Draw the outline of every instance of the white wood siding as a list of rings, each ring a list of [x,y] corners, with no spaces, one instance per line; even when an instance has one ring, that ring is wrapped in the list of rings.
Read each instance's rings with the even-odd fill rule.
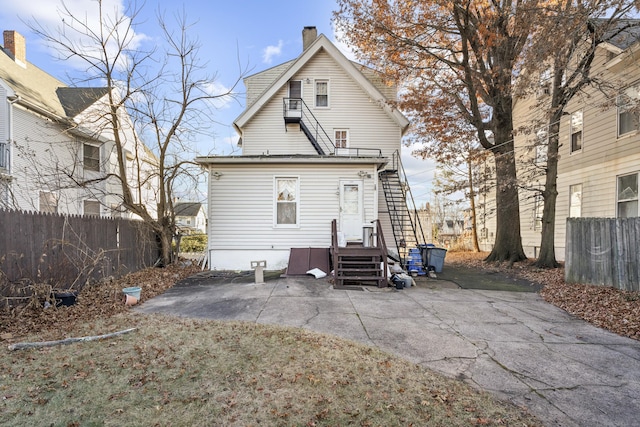
[[[616,194],[617,176],[640,171],[640,134],[636,132],[617,138],[617,110],[614,99],[608,99],[597,89],[588,89],[587,93],[575,97],[566,109],[560,124],[560,142],[557,186],[558,196],[556,205],[555,238],[556,256],[558,260],[564,260],[564,254],[566,234],[566,219],[569,215],[569,186],[582,183],[581,217],[616,217]],[[532,223],[534,215],[533,204],[528,198],[520,198],[523,245],[528,256],[533,256],[536,248],[540,243],[540,230],[533,230]],[[606,80],[619,84],[629,84],[637,82],[640,78],[640,70],[633,66],[620,73],[613,73],[603,67],[607,54],[602,48],[596,58],[593,73]],[[535,99],[520,100],[514,113],[514,119],[518,125],[526,124],[541,116],[543,109],[533,107]],[[579,110],[583,111],[583,131],[582,150],[571,153],[571,139],[570,114]],[[530,157],[534,153],[525,151],[526,139],[532,137],[523,135],[516,138],[516,154],[519,159]],[[538,183],[543,186],[543,177]]]
[[[333,139],[333,129],[349,129],[350,148],[374,148],[382,150],[383,156],[390,157],[393,152],[400,149],[401,130],[376,101],[371,99],[333,60],[326,52],[321,51],[300,70],[292,79],[303,81],[303,94],[304,100],[329,136]],[[252,119],[243,129],[243,155],[282,154],[317,154],[297,125],[291,125],[285,130],[282,102],[287,95],[286,85]],[[314,84],[316,79],[329,80],[329,108],[314,108]]]
[[[211,178],[209,186],[209,237],[209,250],[214,251],[234,250],[241,251],[283,251],[287,253],[291,247],[331,247],[331,220],[339,218],[339,183],[341,179],[354,181],[359,179],[358,171],[363,170],[363,165],[319,165],[315,164],[299,165],[271,164],[267,165],[210,165],[210,171],[221,173],[219,179]],[[298,177],[300,186],[299,203],[299,228],[278,228],[274,226],[274,177]],[[364,206],[364,223],[377,219],[376,199],[375,194],[376,181],[373,174],[371,178],[363,178]],[[212,268],[216,268],[216,259],[212,259]],[[248,264],[248,260],[244,260],[242,265]]]

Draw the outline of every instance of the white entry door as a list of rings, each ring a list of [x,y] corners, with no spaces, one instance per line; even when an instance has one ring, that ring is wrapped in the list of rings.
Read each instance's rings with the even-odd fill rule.
[[[340,181],[340,231],[344,234],[346,241],[362,241],[363,213],[363,190],[361,181]]]

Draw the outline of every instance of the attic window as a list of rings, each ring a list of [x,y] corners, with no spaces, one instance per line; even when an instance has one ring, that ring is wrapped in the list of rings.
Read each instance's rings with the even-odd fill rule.
[[[329,107],[329,87],[328,89],[329,83],[327,80],[316,80],[315,85],[315,107]]]

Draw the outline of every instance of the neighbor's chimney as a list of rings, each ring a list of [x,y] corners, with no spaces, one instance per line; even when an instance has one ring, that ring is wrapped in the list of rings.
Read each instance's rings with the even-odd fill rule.
[[[15,62],[21,66],[26,67],[26,44],[25,39],[22,35],[17,32],[13,30],[7,30],[3,32],[4,40],[4,48],[7,53],[11,54]]]
[[[316,40],[317,36],[317,30],[315,26],[305,26],[303,29],[302,33],[303,39],[303,51],[305,50]]]

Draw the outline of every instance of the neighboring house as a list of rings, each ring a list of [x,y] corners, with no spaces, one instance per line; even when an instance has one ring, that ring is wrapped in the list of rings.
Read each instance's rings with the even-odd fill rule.
[[[175,220],[177,227],[178,225],[179,230],[186,234],[201,233],[206,234],[207,217],[205,208],[202,203],[194,202],[183,202],[174,204]]]
[[[247,107],[234,123],[240,135],[241,156],[200,157],[196,160],[209,170],[208,219],[210,265],[212,269],[249,269],[251,260],[266,260],[269,269],[286,268],[292,248],[332,248],[332,223],[334,219],[338,238],[352,245],[368,244],[372,227],[378,219],[390,253],[400,252],[399,257],[405,258],[407,248],[415,245],[417,237],[407,235],[404,225],[410,216],[403,192],[406,188],[399,159],[401,140],[410,122],[392,105],[396,98],[396,87],[386,83],[373,71],[349,60],[323,35],[318,36],[315,27],[305,27],[303,31],[303,51],[298,58],[246,78]]]
[[[560,142],[557,185],[558,195],[556,207],[555,230],[555,251],[557,260],[565,260],[566,221],[568,217],[639,217],[638,190],[640,167],[640,115],[638,107],[640,100],[640,39],[637,29],[600,46],[596,53],[592,74],[616,87],[621,87],[616,96],[608,99],[597,87],[589,88],[582,94],[576,95],[566,109],[560,125]],[[527,256],[536,257],[539,251],[543,203],[542,198],[531,192],[523,192],[520,197],[521,225],[523,244]],[[543,167],[546,163],[546,125],[528,134],[516,137],[517,157],[522,160],[528,159],[528,165]],[[516,126],[528,125],[542,119],[543,109],[531,108],[536,103],[550,97],[542,84],[540,92],[530,99],[517,101],[514,112]],[[524,183],[530,187],[544,186],[544,176],[539,175]],[[518,165],[523,169],[526,161]],[[541,138],[538,145],[535,138]]]
[[[87,215],[116,216],[130,216],[122,211],[122,191],[119,181],[110,175],[116,171],[117,164],[112,134],[103,126],[108,92],[106,88],[82,88],[70,87],[26,61],[26,39],[15,31],[4,31],[4,48],[0,53],[0,207],[32,211]],[[131,188],[138,202],[146,204],[155,215],[156,209],[155,195],[157,186],[153,175],[155,156],[137,139],[129,116],[122,111],[129,183],[134,182],[133,177],[143,177],[145,183],[140,187]]]

